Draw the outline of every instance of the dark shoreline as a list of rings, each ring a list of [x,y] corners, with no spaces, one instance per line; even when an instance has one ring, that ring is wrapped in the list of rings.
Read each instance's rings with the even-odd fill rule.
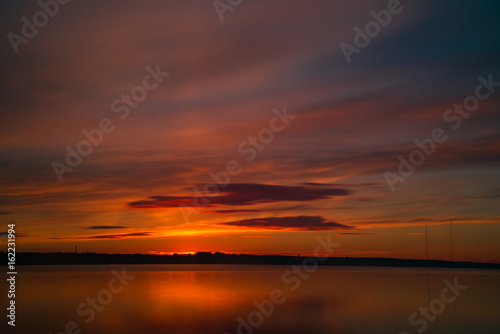
[[[271,255],[259,255],[212,253],[201,252],[191,255],[178,254],[168,255],[140,254],[110,254],[88,253],[47,253],[21,252],[16,254],[15,266],[30,265],[81,265],[104,264],[242,264],[265,265],[294,265],[302,264],[307,257]],[[447,268],[500,269],[500,264],[490,263],[458,262],[435,260],[419,260],[384,258],[367,258],[331,257],[321,261],[315,261],[322,266],[367,266],[386,267]],[[0,252],[0,257],[3,265],[7,266],[7,252]]]

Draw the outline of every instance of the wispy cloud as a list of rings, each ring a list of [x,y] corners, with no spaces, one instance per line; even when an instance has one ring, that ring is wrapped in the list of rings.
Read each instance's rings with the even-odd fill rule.
[[[194,197],[174,196],[151,196],[149,200],[138,201],[129,203],[129,206],[135,208],[176,208],[180,205],[195,206],[205,198],[209,204],[200,204],[200,206],[211,206],[215,205],[226,206],[243,206],[264,203],[269,203],[293,201],[305,202],[331,198],[337,196],[347,196],[351,194],[351,191],[343,188],[333,188],[306,186],[286,186],[249,183],[245,184],[230,184],[222,190],[222,195],[206,196],[198,198]]]
[[[291,229],[308,231],[321,230],[349,230],[354,229],[354,227],[345,225],[331,221],[319,216],[298,216],[294,217],[279,217],[257,218],[221,223],[221,225],[225,225],[264,229]]]
[[[205,211],[206,213],[221,214],[231,214],[248,213],[252,213],[261,212],[258,210],[218,210],[216,211]]]
[[[135,232],[137,233],[117,234],[96,235],[88,236],[84,236],[62,237],[53,237],[48,239],[57,239],[55,240],[64,239],[70,239],[68,240],[75,239],[120,239],[134,237],[146,237],[151,235],[153,233],[149,232]]]
[[[102,225],[93,225],[95,226],[84,227],[84,229],[100,230],[101,229],[119,229],[128,228],[125,226],[120,226]]]
[[[26,237],[29,235],[22,233],[15,233],[15,236],[16,238],[21,237]],[[7,232],[0,232],[0,237],[6,237],[10,234]]]

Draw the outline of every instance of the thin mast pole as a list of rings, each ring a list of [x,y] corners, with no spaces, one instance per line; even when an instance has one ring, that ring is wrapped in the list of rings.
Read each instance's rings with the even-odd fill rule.
[[[453,263],[454,260],[453,237],[453,230],[452,221],[450,218],[450,233],[451,249],[451,259]]]
[[[428,301],[428,305],[430,305],[430,284],[429,273],[428,262],[427,264],[427,271],[426,269],[427,283]],[[429,259],[428,250],[428,227],[426,223],[425,228],[426,226],[426,255],[427,263]]]
[[[450,219],[450,231],[451,251],[451,259],[453,263],[454,260],[453,239],[453,230],[452,219]],[[454,317],[453,330],[455,334],[456,332],[457,323],[456,304],[456,298],[453,302]],[[454,267],[452,263],[452,272],[453,277],[451,278],[455,279]]]
[[[428,228],[426,223],[426,257],[427,261],[429,260],[428,247]]]

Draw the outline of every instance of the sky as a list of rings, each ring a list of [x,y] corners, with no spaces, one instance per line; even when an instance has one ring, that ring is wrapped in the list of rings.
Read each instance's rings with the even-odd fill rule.
[[[0,109],[0,229],[5,247],[7,224],[16,223],[17,251],[73,251],[119,253],[182,253],[202,251],[259,254],[311,255],[322,237],[339,244],[334,256],[367,257],[426,258],[425,230],[427,225],[429,258],[451,260],[450,219],[453,223],[454,260],[500,262],[500,36],[498,32],[499,1],[418,1],[244,0],[231,5],[223,1],[71,1],[63,5],[47,0],[48,16],[37,1],[1,1],[0,27],[5,36],[1,44]]]

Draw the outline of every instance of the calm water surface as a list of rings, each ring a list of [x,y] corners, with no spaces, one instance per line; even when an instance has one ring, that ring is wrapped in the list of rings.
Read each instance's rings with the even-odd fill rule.
[[[74,330],[70,324],[68,334],[81,328],[81,333],[98,334],[103,333],[208,333],[228,334],[239,333],[284,333],[299,334],[329,333],[354,334],[378,333],[397,334],[402,332],[417,333],[428,323],[424,333],[500,333],[500,271],[415,269],[324,267],[310,273],[306,280],[290,272],[283,281],[283,275],[291,266],[179,265],[116,265],[112,266],[43,266],[19,267],[16,298],[17,310],[16,333],[65,333],[65,325],[73,320],[77,326]],[[468,286],[452,304],[440,302],[445,279],[453,283],[453,275],[457,276],[458,284]],[[409,322],[409,316],[434,300],[439,314],[429,320],[419,315],[414,320],[419,324],[412,326]],[[121,273],[122,268],[135,277],[119,292],[121,284],[113,280],[114,293],[108,293],[113,268]],[[279,305],[266,302],[274,289],[281,290],[286,301]],[[255,301],[273,308],[262,322],[256,311]],[[106,305],[97,304],[99,311],[91,310],[87,298],[98,298]],[[239,325],[238,317],[245,321],[247,325]],[[449,293],[444,296],[448,298],[453,295]],[[248,319],[253,314],[253,321]]]

